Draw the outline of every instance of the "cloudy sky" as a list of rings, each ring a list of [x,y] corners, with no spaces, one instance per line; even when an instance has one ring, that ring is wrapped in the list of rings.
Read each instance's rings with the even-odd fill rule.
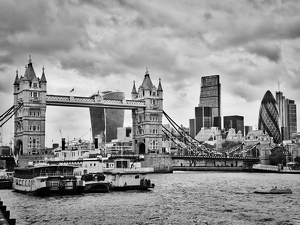
[[[30,54],[37,77],[41,77],[43,65],[47,80],[48,94],[70,95],[70,89],[75,88],[74,95],[89,96],[97,91],[112,90],[123,91],[127,99],[131,98],[132,83],[135,79],[137,87],[142,83],[146,67],[148,66],[152,82],[157,86],[160,77],[164,93],[164,109],[173,120],[187,127],[190,118],[194,118],[194,107],[198,105],[200,93],[200,81],[202,76],[220,74],[222,90],[222,116],[235,115],[244,116],[245,125],[257,126],[259,106],[266,91],[270,90],[274,95],[279,88],[287,98],[293,99],[300,105],[300,1],[281,1],[271,0],[262,1],[172,0],[115,1],[111,0],[98,1],[94,0],[46,1],[35,0],[25,1],[0,0],[0,115],[13,105],[13,84],[17,69],[22,76]],[[60,129],[64,137],[90,139],[90,122],[88,109],[53,107],[48,106],[47,111],[46,134],[46,146],[50,147],[53,142],[60,142]],[[13,123],[11,119],[3,128],[3,144],[8,144],[13,131]],[[126,114],[125,126],[130,126],[132,122],[129,110]]]

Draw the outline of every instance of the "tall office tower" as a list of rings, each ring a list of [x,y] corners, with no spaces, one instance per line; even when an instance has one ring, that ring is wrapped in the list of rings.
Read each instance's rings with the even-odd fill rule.
[[[292,134],[297,132],[297,122],[296,105],[294,100],[291,100],[284,97],[282,92],[278,91],[277,93],[276,91],[276,102],[278,107],[279,117],[279,127],[281,132],[281,136],[282,140],[290,140],[292,135]]]
[[[190,136],[194,138],[196,136],[195,133],[195,119],[189,119],[189,132]]]
[[[229,131],[230,128],[234,128],[236,134],[239,130],[240,131],[242,132],[242,136],[244,136],[244,117],[242,116],[235,115],[233,116],[224,116],[224,129],[225,131]]]
[[[212,112],[212,107],[195,107],[195,131],[196,131],[195,135],[197,135],[203,127],[208,128],[213,127],[212,121],[213,123]]]
[[[268,90],[265,94],[261,102],[260,111],[259,109],[258,128],[259,130],[263,130],[267,132],[269,136],[274,138],[273,139],[274,143],[280,143],[281,140],[279,127],[278,124],[278,112],[275,99],[274,98],[271,92]]]
[[[247,136],[248,132],[252,131],[252,129],[253,131],[252,126],[245,126],[245,138]]]
[[[98,141],[103,142],[111,142],[112,139],[117,139],[117,128],[119,127],[123,127],[124,123],[124,110],[120,109],[113,109],[93,107],[90,107],[90,113],[93,137],[99,137],[103,139]],[[119,92],[108,91],[100,93],[99,97],[100,97],[104,99],[121,99],[121,100],[125,99],[125,96],[123,92]]]
[[[288,119],[289,135],[289,140],[291,139],[292,135],[292,134],[297,133],[297,114],[296,105],[294,100],[288,100]]]
[[[201,78],[201,87],[200,96],[199,107],[207,107],[211,107],[212,117],[212,127],[217,127],[221,130],[221,87],[219,75],[214,75],[210,76],[205,76]],[[206,109],[204,108],[204,115],[206,111]]]

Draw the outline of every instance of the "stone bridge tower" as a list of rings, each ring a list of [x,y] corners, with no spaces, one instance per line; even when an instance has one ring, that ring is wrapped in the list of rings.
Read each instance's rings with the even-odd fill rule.
[[[150,154],[148,153],[162,154],[162,127],[163,105],[163,90],[161,85],[161,81],[159,78],[159,83],[157,89],[152,83],[149,72],[147,68],[142,85],[136,91],[135,83],[133,84],[132,95],[132,100],[144,100],[145,102],[146,108],[140,108],[132,110],[132,128],[133,150],[135,154]]]
[[[42,73],[41,78],[38,78],[35,73],[32,63],[31,58],[29,58],[29,62],[26,68],[24,76],[18,76],[18,70],[17,72],[14,84],[14,106],[17,107],[19,103],[23,103],[23,106],[19,109],[15,115],[14,122],[14,142],[15,154],[23,155],[40,154],[42,149],[45,149],[45,123],[47,82],[45,77],[44,68]]]

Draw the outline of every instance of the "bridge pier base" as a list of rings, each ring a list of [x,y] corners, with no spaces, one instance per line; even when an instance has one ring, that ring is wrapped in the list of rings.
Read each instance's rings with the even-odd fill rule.
[[[144,160],[142,163],[142,167],[152,167],[154,168],[154,172],[159,173],[172,173],[173,171],[172,161],[172,157],[170,155],[156,154],[148,154],[144,156]]]

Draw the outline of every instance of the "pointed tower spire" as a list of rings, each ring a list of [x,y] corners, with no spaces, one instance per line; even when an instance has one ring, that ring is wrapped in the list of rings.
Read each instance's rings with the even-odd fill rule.
[[[157,91],[158,90],[159,91],[163,91],[161,83],[161,78],[159,78],[159,83]]]
[[[42,71],[43,70],[41,78],[41,80],[39,81],[43,82],[47,82],[46,79],[44,71],[45,69],[43,65]]]
[[[28,64],[26,67],[26,69],[24,77],[27,77],[26,80],[30,80],[30,81],[35,78],[36,78],[36,76],[32,63],[31,55],[29,55],[29,59]]]
[[[16,75],[14,83],[14,85],[19,85],[19,79],[18,74],[18,70],[16,70]]]
[[[146,70],[143,82],[141,86],[143,88],[145,89],[143,90],[151,90],[153,86],[152,82],[150,78],[148,67],[146,67]]]
[[[133,86],[131,94],[137,94],[136,86],[135,85],[135,81],[133,81]]]

